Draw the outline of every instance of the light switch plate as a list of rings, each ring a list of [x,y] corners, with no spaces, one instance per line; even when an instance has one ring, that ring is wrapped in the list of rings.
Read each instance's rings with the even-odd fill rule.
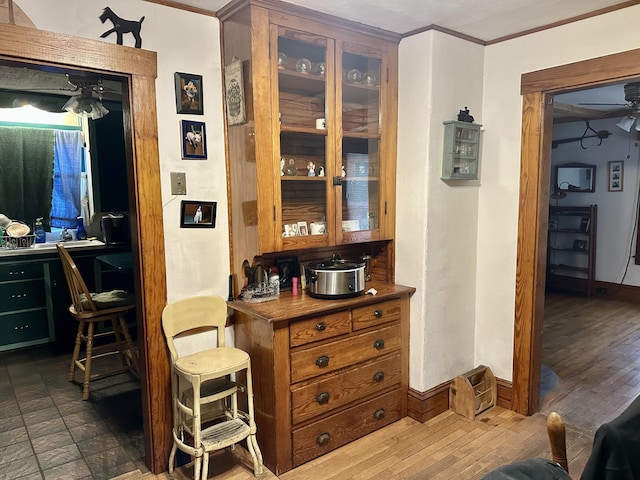
[[[186,190],[186,176],[185,172],[170,172],[171,184],[171,195],[186,195],[187,191]]]

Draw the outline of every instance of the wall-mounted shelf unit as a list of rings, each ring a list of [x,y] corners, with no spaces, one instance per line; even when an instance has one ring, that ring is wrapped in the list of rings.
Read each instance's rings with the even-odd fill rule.
[[[458,121],[445,121],[443,123],[445,128],[444,135],[443,159],[441,180],[473,180],[478,179],[478,166],[480,131],[481,125]]]
[[[546,285],[548,289],[584,294],[589,297],[594,293],[595,283],[595,273],[597,218],[597,204],[588,206],[550,206],[549,211],[549,219],[547,257],[547,274]]]

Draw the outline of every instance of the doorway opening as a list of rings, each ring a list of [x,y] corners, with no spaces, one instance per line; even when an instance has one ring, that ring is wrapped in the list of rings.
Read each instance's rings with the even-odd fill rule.
[[[525,415],[534,413],[539,410],[542,333],[544,311],[548,209],[550,194],[549,184],[551,163],[553,95],[558,92],[573,90],[629,80],[640,76],[640,49],[524,74],[521,81],[523,100],[520,200],[518,227],[517,270],[516,275],[516,303],[514,343],[512,409]]]

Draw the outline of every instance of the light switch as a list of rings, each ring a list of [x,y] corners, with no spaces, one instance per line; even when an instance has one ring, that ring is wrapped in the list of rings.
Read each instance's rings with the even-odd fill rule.
[[[186,195],[187,191],[186,190],[186,176],[185,172],[170,172],[171,184],[171,195]]]

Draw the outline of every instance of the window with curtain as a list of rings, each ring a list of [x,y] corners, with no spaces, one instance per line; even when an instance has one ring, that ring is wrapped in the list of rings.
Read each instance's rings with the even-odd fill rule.
[[[81,132],[77,130],[64,130],[45,128],[12,127],[0,127],[0,212],[15,220],[19,220],[31,225],[37,217],[43,217],[45,226],[64,227],[74,227],[82,210],[83,143]]]

